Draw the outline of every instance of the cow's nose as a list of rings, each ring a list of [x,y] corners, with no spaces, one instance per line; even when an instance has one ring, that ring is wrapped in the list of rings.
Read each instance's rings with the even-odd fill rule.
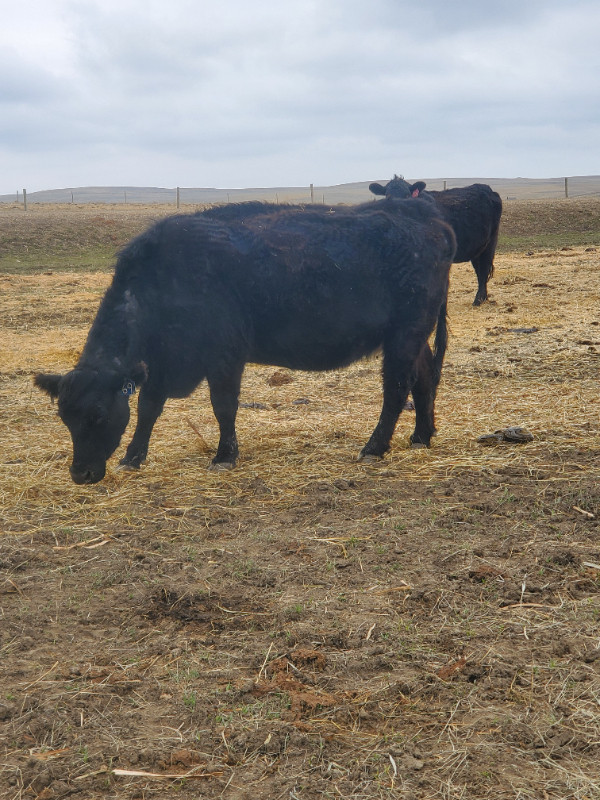
[[[96,483],[104,477],[104,472],[95,472],[90,469],[80,469],[71,467],[70,472],[73,482],[79,485]]]

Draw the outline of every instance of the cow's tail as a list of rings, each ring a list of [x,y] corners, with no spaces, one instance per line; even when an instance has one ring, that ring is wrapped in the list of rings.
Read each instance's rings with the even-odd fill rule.
[[[433,352],[433,371],[435,386],[437,387],[441,377],[442,367],[447,347],[448,339],[447,304],[447,296],[446,296],[439,310],[435,334]]]

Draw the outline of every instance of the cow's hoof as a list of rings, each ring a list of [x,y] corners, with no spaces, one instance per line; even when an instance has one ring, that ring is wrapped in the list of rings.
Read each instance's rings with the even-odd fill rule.
[[[360,453],[358,457],[357,456],[357,461],[366,464],[374,464],[379,463],[383,460],[383,456],[379,456],[374,454],[366,454]]]
[[[428,445],[424,443],[420,442],[411,442],[410,447],[412,449],[427,449]]]
[[[208,471],[221,472],[229,471],[235,468],[235,462],[220,462],[218,463],[211,463],[208,467]]]
[[[121,461],[116,467],[116,471],[124,471],[135,472],[140,470],[140,464],[133,463]]]

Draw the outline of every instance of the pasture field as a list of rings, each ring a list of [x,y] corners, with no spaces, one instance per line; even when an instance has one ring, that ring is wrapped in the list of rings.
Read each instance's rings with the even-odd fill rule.
[[[207,472],[218,434],[204,386],[188,399],[169,402],[155,429],[147,464],[138,472],[118,472],[114,456],[102,483],[87,487],[70,483],[70,439],[48,399],[32,387],[33,373],[72,367],[109,279],[114,250],[167,209],[128,206],[0,208],[0,738],[0,796],[8,800],[68,798],[273,800],[598,799],[600,789],[600,199],[514,202],[507,206],[489,303],[474,309],[475,275],[470,265],[454,265],[449,306],[451,338],[437,403],[438,434],[430,450],[407,449],[414,414],[403,412],[390,453],[381,463],[363,465],[354,461],[380,413],[379,357],[335,373],[311,374],[251,366],[244,377],[238,426],[241,454],[236,471]],[[531,443],[482,446],[477,437],[510,426],[524,426],[535,436]]]

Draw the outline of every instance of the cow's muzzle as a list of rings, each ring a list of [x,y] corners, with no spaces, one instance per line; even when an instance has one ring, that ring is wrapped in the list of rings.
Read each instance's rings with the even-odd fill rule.
[[[105,475],[105,466],[93,468],[86,468],[72,464],[70,468],[70,472],[73,482],[79,485],[96,483],[102,480]]]

